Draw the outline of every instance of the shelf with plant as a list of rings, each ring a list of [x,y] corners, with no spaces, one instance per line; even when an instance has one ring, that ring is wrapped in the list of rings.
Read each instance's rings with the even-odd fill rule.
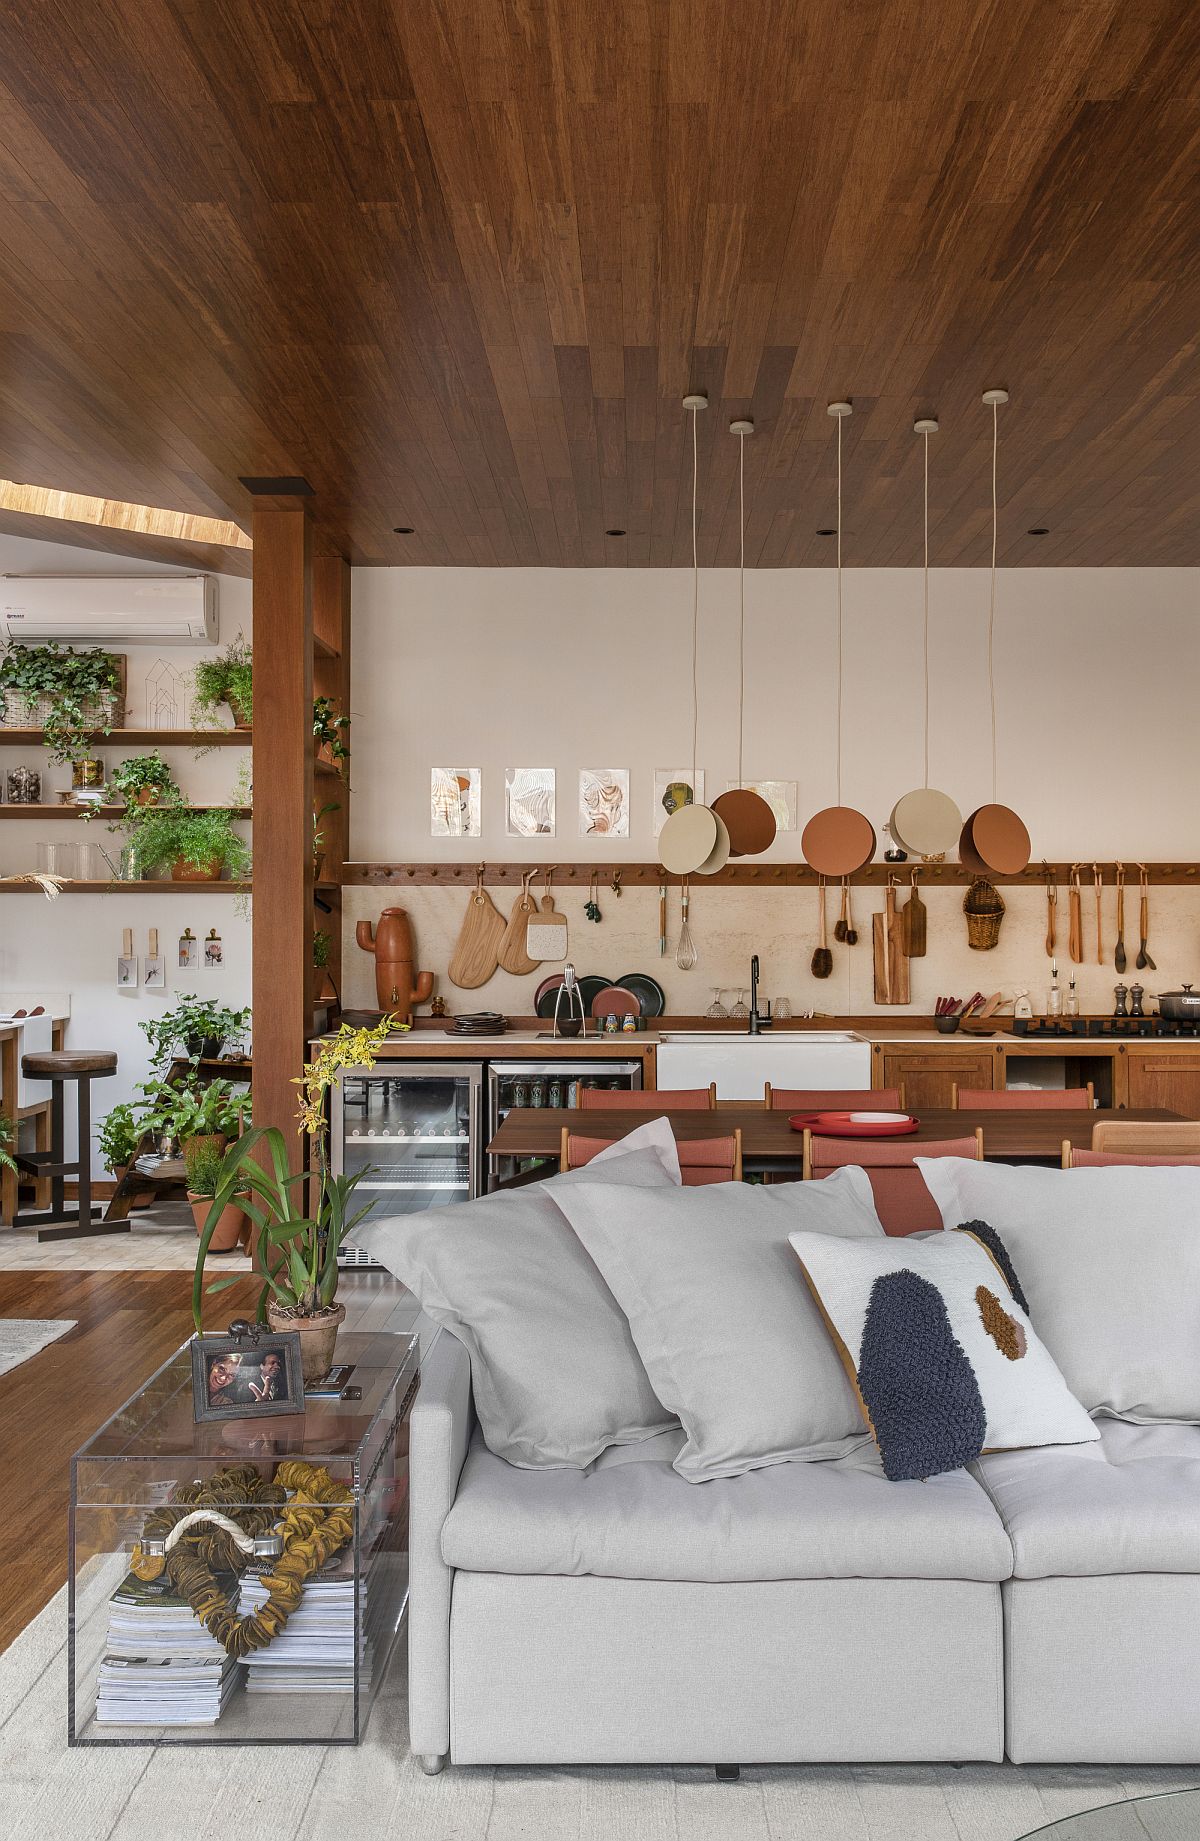
[[[79,650],[51,645],[33,646],[15,642],[8,645],[0,659],[0,696],[3,728],[38,733],[51,758],[77,769],[90,759],[94,738],[109,736],[123,717],[125,658],[99,649]]]
[[[151,1066],[157,1075],[163,1075],[175,1059],[215,1061],[227,1050],[244,1047],[252,1015],[250,1007],[232,1008],[213,1001],[183,995],[159,1016],[142,1021],[138,1025],[148,1044]]]
[[[347,777],[350,758],[350,750],[345,738],[351,725],[351,719],[340,712],[334,700],[326,696],[318,696],[313,702],[313,733],[316,744],[316,763],[318,767],[332,768],[340,777]]]
[[[134,1105],[135,1118],[142,1131],[154,1134],[167,1155],[166,1145],[178,1144],[190,1182],[193,1159],[208,1146],[223,1155],[230,1140],[239,1137],[251,1119],[251,1096],[244,1083],[238,1085],[222,1077],[202,1082],[193,1072],[176,1081],[158,1079],[139,1085],[142,1100]]]
[[[114,788],[128,807],[156,805],[169,798],[181,800],[183,796],[175,781],[170,767],[156,748],[151,754],[126,757],[108,772],[108,784]]]
[[[226,870],[233,881],[245,881],[250,875],[252,859],[249,843],[234,829],[234,812],[228,807],[192,808],[179,799],[141,808],[130,815],[129,840],[140,876],[152,878],[156,870],[167,868],[173,882],[218,882]]]
[[[244,635],[240,633],[227,648],[212,658],[203,659],[195,666],[193,674],[193,716],[199,727],[219,728],[218,712],[227,707],[237,731],[250,731],[253,718],[253,673],[252,650]]]

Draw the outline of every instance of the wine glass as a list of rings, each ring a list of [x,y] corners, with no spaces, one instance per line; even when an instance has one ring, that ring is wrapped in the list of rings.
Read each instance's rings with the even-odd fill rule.
[[[713,1001],[705,1013],[708,1018],[715,1019],[725,1019],[730,1014],[721,1001],[722,987],[711,987],[713,994]]]
[[[749,1010],[745,1000],[746,996],[746,988],[738,988],[738,1000],[732,1007],[729,1013],[731,1017],[739,1020],[748,1018]]]

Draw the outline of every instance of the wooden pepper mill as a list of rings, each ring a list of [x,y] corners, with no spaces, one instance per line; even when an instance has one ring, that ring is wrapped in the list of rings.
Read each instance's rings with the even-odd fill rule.
[[[356,929],[357,946],[375,956],[377,999],[381,1009],[392,1014],[400,1022],[410,1022],[413,1004],[428,1001],[433,989],[433,974],[424,970],[414,978],[412,933],[407,912],[401,908],[388,908],[382,912],[376,924],[359,920]]]

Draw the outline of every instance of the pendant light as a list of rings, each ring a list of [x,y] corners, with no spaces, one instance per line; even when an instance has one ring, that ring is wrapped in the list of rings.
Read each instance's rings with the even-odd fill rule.
[[[868,863],[876,851],[875,831],[863,813],[842,805],[842,731],[844,666],[842,552],[842,423],[853,411],[849,401],[830,402],[827,412],[837,422],[837,540],[836,563],[837,638],[837,745],[836,768],[837,805],[817,812],[807,823],[802,834],[801,849],[806,862],[823,877],[839,879],[855,873]]]
[[[962,864],[976,875],[991,873],[1018,875],[1027,865],[1031,855],[1031,843],[1026,826],[1015,811],[997,802],[997,731],[994,659],[998,524],[997,474],[998,470],[998,408],[1009,400],[1007,390],[993,389],[983,392],[982,402],[992,410],[992,466],[991,473],[992,533],[987,651],[991,731],[992,801],[972,812],[961,830],[959,853]]]
[[[904,795],[893,808],[889,824],[892,837],[909,854],[927,859],[944,857],[959,838],[963,823],[962,813],[948,794],[930,787],[929,761],[930,707],[929,642],[929,436],[938,431],[939,424],[935,418],[921,418],[914,422],[914,433],[922,437],[924,470],[923,533],[924,780],[921,787]]]
[[[739,725],[737,787],[724,793],[713,801],[713,811],[726,825],[730,836],[730,856],[756,855],[767,849],[774,840],[777,830],[775,815],[767,801],[755,791],[745,788],[743,777],[745,647],[745,503],[744,480],[745,438],[754,433],[754,423],[747,419],[735,419],[729,424],[730,432],[739,438],[739,516],[740,538],[739,567],[739,688],[738,705]]]
[[[693,874],[712,875],[728,861],[730,846],[726,825],[710,807],[695,802],[699,702],[698,667],[699,566],[698,561],[698,451],[697,414],[708,406],[705,394],[692,392],[682,400],[692,419],[692,549],[693,573],[692,636],[692,780],[693,802],[680,807],[667,818],[659,837],[660,862],[669,873],[683,876]]]

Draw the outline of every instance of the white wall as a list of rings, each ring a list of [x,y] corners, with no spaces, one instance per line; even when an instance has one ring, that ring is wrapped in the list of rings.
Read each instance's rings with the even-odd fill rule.
[[[146,1044],[137,1022],[162,1013],[183,991],[238,1007],[251,1001],[250,923],[234,895],[64,895],[51,904],[38,894],[0,893],[0,990],[69,989],[73,1003],[67,1044],[80,1048],[114,1049],[119,1056],[117,1077],[97,1086],[94,1103],[97,1114],[131,1095],[136,1084],[147,1077]],[[181,573],[158,565],[67,546],[0,536],[0,573],[88,573],[118,575]],[[96,839],[119,846],[103,823],[8,820],[0,803],[0,873],[34,869],[37,840]],[[181,787],[198,803],[235,799],[238,770],[248,757],[242,750],[220,748],[197,759],[191,749],[163,749]],[[133,927],[136,956],[145,962],[148,929],[156,926],[167,962],[166,992],[116,989],[116,965],[124,927]],[[145,684],[147,671],[159,657],[186,668],[205,654],[202,648],[130,648],[128,652],[128,727],[146,726]],[[218,590],[221,645],[251,627],[251,585],[245,578],[221,577]],[[178,937],[188,925],[201,941],[214,925],[224,942],[224,965],[218,970],[180,971],[175,962]],[[52,800],[58,788],[70,784],[70,769],[50,762],[44,750],[0,749],[0,773],[22,762],[42,772],[43,800]],[[110,767],[132,751],[115,737],[96,752]],[[67,1133],[73,1155],[73,1128]]]
[[[691,761],[691,572],[658,570],[357,569],[354,573],[354,785],[352,855],[384,861],[548,858],[550,841],[505,838],[502,779],[506,766],[554,766],[558,776],[557,852],[566,860],[651,860],[653,771]],[[1037,858],[1200,858],[1200,734],[1193,692],[1200,660],[1200,570],[1028,569],[999,572],[996,632],[1000,799],[1023,813]],[[745,775],[798,780],[800,820],[835,799],[834,575],[829,571],[766,570],[747,574]],[[922,781],[921,578],[917,570],[845,572],[844,799],[883,825],[897,797]],[[987,570],[934,570],[931,589],[932,777],[967,811],[991,797],[991,744],[986,674]],[[719,570],[701,575],[699,763],[711,798],[737,771],[737,576]],[[629,768],[633,825],[629,839],[588,844],[577,834],[577,772],[582,765]],[[429,838],[429,768],[434,765],[482,768],[484,837],[479,842]],[[799,836],[779,836],[770,856],[798,858]]]

